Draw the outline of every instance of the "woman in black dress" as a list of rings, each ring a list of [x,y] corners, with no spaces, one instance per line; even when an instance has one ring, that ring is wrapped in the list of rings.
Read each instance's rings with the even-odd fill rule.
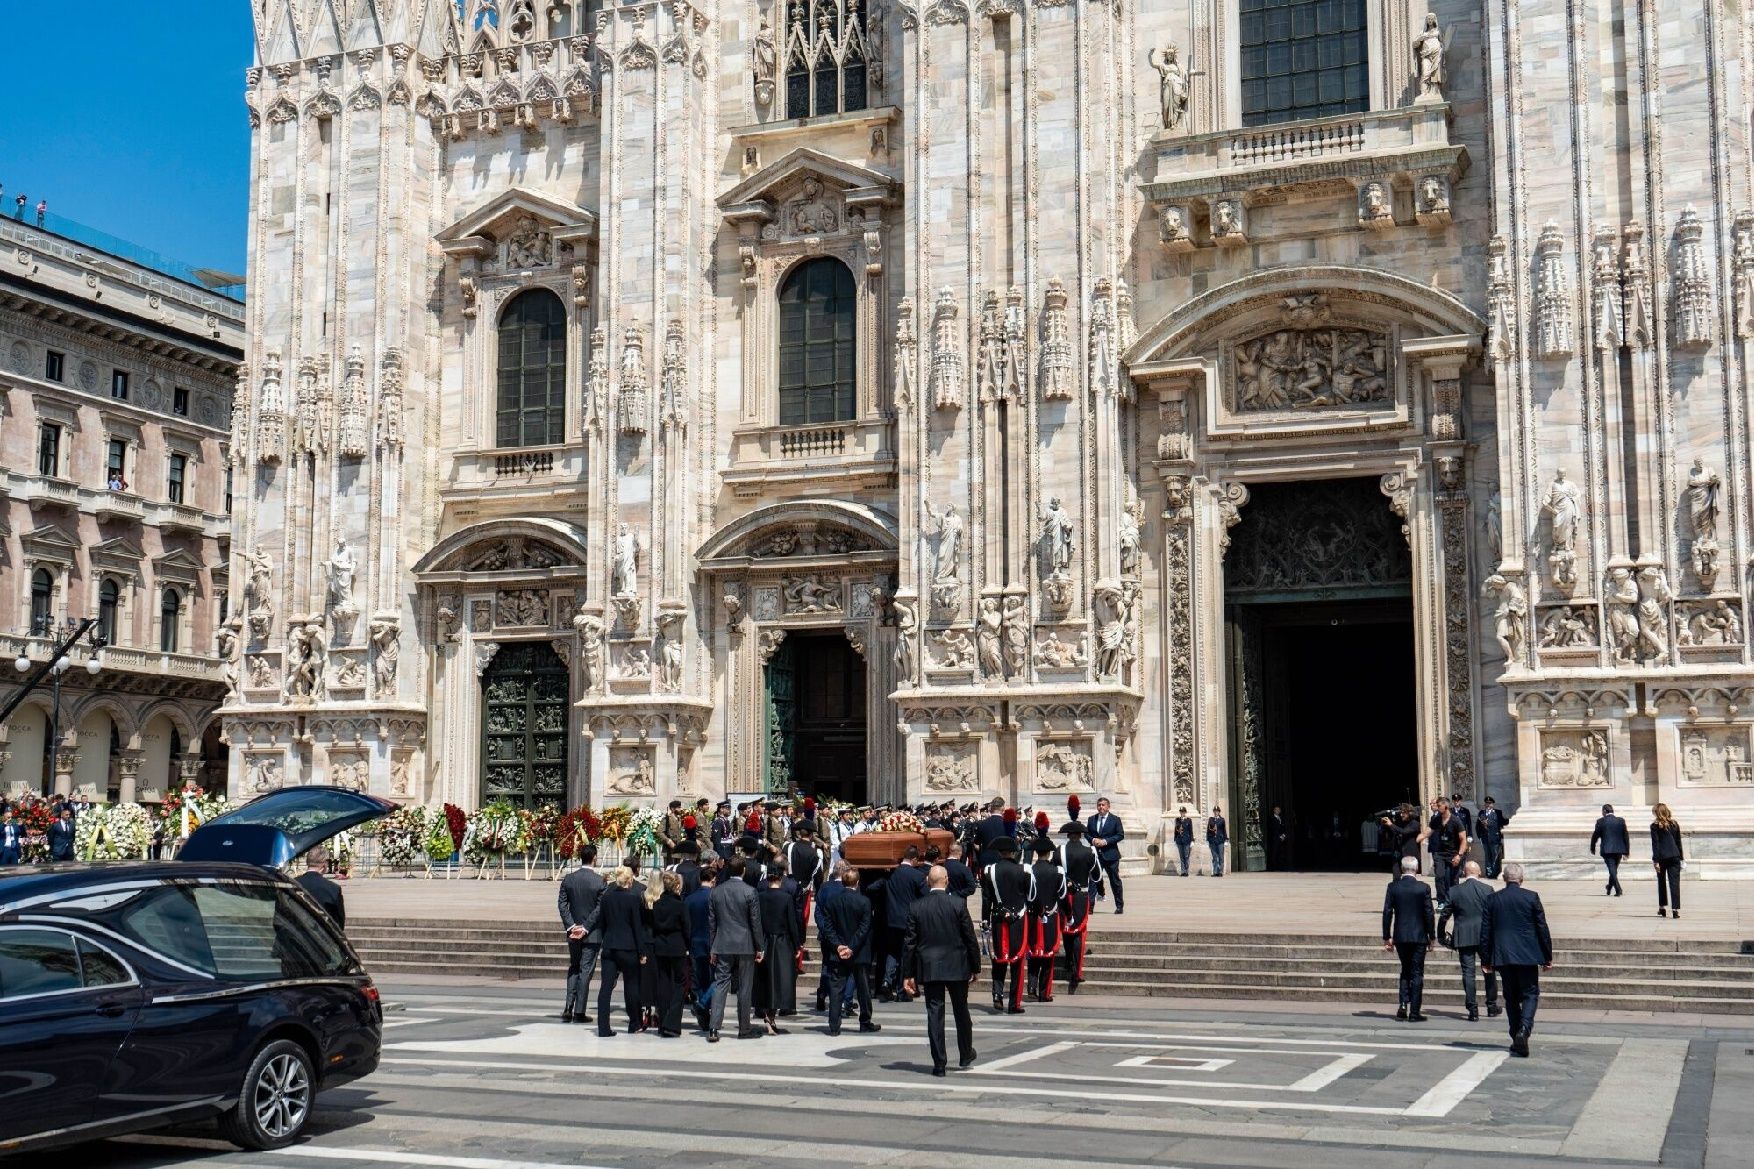
[[[640,971],[649,962],[650,942],[644,920],[642,899],[633,890],[634,879],[631,869],[620,867],[608,878],[608,885],[586,926],[588,932],[600,925],[602,932],[602,971],[598,1000],[598,1036],[607,1037],[616,1034],[611,1025],[613,992],[618,978],[624,982],[624,1001],[628,1016],[630,1033],[642,1030]]]
[[[776,863],[769,871],[767,880],[757,894],[761,925],[765,936],[764,957],[757,969],[754,1007],[765,1024],[770,1035],[785,1034],[776,1024],[776,1014],[795,998],[796,956],[803,939],[803,928],[796,900],[784,886],[785,878],[783,863]]]
[[[661,893],[652,907],[653,931],[653,964],[655,968],[655,1005],[659,1037],[664,1038],[681,1037],[684,969],[688,954],[688,920],[681,894],[682,881],[677,873],[667,871],[657,875],[662,882]]]
[[[1654,820],[1650,828],[1653,864],[1655,870],[1660,916],[1669,916],[1667,908],[1672,902],[1674,919],[1679,919],[1681,870],[1684,859],[1681,830],[1667,805],[1659,802],[1653,809]]]

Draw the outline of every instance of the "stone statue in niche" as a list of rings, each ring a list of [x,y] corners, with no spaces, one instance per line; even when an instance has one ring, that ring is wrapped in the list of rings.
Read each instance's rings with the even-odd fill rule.
[[[800,235],[816,235],[835,231],[838,226],[838,217],[833,207],[825,200],[822,183],[815,176],[804,179],[801,195],[788,207],[790,225],[793,231]]]
[[[1013,592],[1004,598],[1003,607],[1004,662],[1008,674],[1016,679],[1025,676],[1029,658],[1029,621],[1025,597]]]
[[[1705,466],[1702,459],[1695,458],[1687,480],[1687,496],[1692,533],[1691,556],[1696,575],[1705,589],[1709,591],[1713,586],[1717,575],[1720,550],[1716,537],[1721,504],[1720,500],[1722,481],[1718,472]]]
[[[1234,410],[1241,412],[1337,407],[1384,402],[1390,397],[1387,336],[1383,334],[1353,329],[1284,329],[1237,345],[1234,354]]]
[[[641,646],[628,646],[623,652],[619,665],[618,674],[621,678],[636,679],[643,679],[651,677],[652,663],[649,651]]]
[[[1576,484],[1569,482],[1564,469],[1557,469],[1541,508],[1551,517],[1549,564],[1556,584],[1569,589],[1576,581],[1576,542],[1581,510],[1580,492]]]
[[[1096,588],[1094,609],[1097,623],[1097,670],[1099,675],[1117,680],[1121,679],[1131,649],[1126,644],[1127,598],[1122,586],[1112,581],[1102,581]]]
[[[1666,575],[1660,566],[1647,565],[1638,572],[1639,599],[1637,611],[1639,648],[1647,658],[1660,658],[1668,655],[1668,621],[1667,606],[1673,597],[1666,580]]]
[[[1520,584],[1494,572],[1485,583],[1486,591],[1496,595],[1497,600],[1494,612],[1494,633],[1506,658],[1507,668],[1520,668],[1524,662],[1524,625],[1528,612],[1527,598]]]
[[[918,673],[914,645],[917,628],[917,616],[913,601],[897,597],[892,603],[896,619],[897,637],[894,653],[894,662],[898,680],[910,684],[916,681]]]
[[[216,656],[220,661],[228,696],[236,696],[239,692],[240,669],[237,658],[240,640],[238,633],[238,623],[235,618],[219,627],[216,636]]]
[[[583,687],[588,692],[599,691],[606,679],[605,666],[605,624],[601,617],[593,613],[581,613],[574,616],[573,622],[579,636]]]
[[[665,689],[671,691],[680,691],[683,679],[683,650],[682,633],[686,612],[675,610],[665,610],[655,617],[660,639],[657,664],[659,684]]]
[[[1068,575],[1074,547],[1074,524],[1071,516],[1061,504],[1058,496],[1050,496],[1042,506],[1040,516],[1043,526],[1043,540],[1046,547],[1051,575]]]
[[[1502,559],[1502,496],[1500,491],[1494,490],[1486,505],[1485,524],[1489,551],[1494,563]]]
[[[339,617],[344,614],[350,617],[357,612],[353,602],[353,585],[356,572],[356,563],[344,540],[337,538],[335,554],[325,564],[328,585],[327,605],[331,613]]]
[[[980,599],[975,635],[979,663],[982,673],[990,678],[1003,678],[1004,672],[1001,644],[1002,617],[999,597],[987,596]]]
[[[937,538],[934,553],[934,565],[933,578],[934,582],[952,582],[959,580],[959,550],[964,523],[953,504],[948,504],[941,510],[936,510],[928,500],[924,506],[932,528],[936,533]]]
[[[258,655],[248,658],[249,684],[253,689],[264,689],[274,686],[274,671],[272,663],[266,658]]]
[[[551,261],[552,245],[549,233],[542,228],[534,216],[527,215],[519,216],[512,234],[508,237],[506,249],[506,262],[508,269],[519,270],[547,266]]]
[[[1607,606],[1609,636],[1616,662],[1629,663],[1636,661],[1638,646],[1638,624],[1637,609],[1639,597],[1638,586],[1629,567],[1617,566],[1610,570],[1605,599]]]
[[[759,24],[752,43],[752,68],[754,80],[754,91],[756,103],[764,109],[771,106],[774,94],[777,58],[774,31],[766,13],[759,15]]]
[[[632,596],[636,594],[639,547],[637,537],[628,524],[622,522],[617,528],[611,551],[611,595],[616,596]]]
[[[1160,119],[1163,130],[1176,130],[1188,110],[1189,97],[1188,74],[1179,63],[1179,47],[1171,43],[1159,53],[1156,49],[1148,50],[1148,64],[1158,72],[1160,79]]]
[[[286,698],[319,701],[327,695],[324,672],[327,644],[322,625],[314,620],[294,625],[289,631],[288,638],[284,692]]]
[[[274,611],[271,598],[273,567],[272,559],[259,544],[252,553],[245,552],[248,576],[245,586],[244,609],[252,638],[258,641],[264,640],[268,635]]]
[[[375,649],[374,666],[374,677],[379,695],[391,693],[395,688],[398,665],[400,628],[399,623],[394,617],[385,616],[372,619],[369,628],[369,637]]]
[[[1142,503],[1136,498],[1128,501],[1122,511],[1119,521],[1118,545],[1120,569],[1123,576],[1138,576],[1140,560]]]
[[[1412,48],[1416,71],[1416,101],[1443,101],[1444,68],[1443,64],[1444,46],[1436,15],[1428,12],[1425,19],[1424,29],[1413,41]]]

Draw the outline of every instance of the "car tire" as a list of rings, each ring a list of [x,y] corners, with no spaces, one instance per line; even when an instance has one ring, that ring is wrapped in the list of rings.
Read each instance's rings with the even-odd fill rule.
[[[219,1118],[220,1135],[247,1150],[279,1149],[295,1140],[302,1132],[314,1107],[317,1086],[310,1055],[297,1042],[281,1039],[266,1044],[257,1052],[244,1078],[236,1106]]]

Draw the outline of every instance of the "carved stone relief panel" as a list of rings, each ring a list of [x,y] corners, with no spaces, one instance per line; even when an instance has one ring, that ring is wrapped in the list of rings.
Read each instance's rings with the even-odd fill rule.
[[[354,791],[366,791],[369,785],[369,763],[364,755],[356,752],[330,752],[329,759],[330,783]]]
[[[284,758],[280,751],[268,752],[245,752],[243,765],[247,790],[254,795],[278,790],[285,783]]]
[[[1541,760],[1538,782],[1540,787],[1550,789],[1602,788],[1613,785],[1609,770],[1609,747],[1607,730],[1594,729],[1544,729],[1540,732]]]
[[[405,747],[392,750],[390,764],[390,785],[389,794],[391,798],[410,799],[417,796],[416,784],[417,778],[414,765],[414,751]]]
[[[1750,751],[1750,727],[1744,726],[1706,728],[1686,725],[1679,729],[1680,749],[1680,783],[1684,786],[1754,786],[1754,755]]]
[[[972,742],[928,743],[925,749],[925,790],[930,793],[944,795],[971,793],[979,790],[978,760],[977,745]]]
[[[656,786],[655,769],[650,748],[624,745],[611,747],[607,788],[608,794],[624,796],[649,796],[655,794]]]
[[[1387,403],[1393,400],[1390,336],[1386,333],[1364,328],[1321,327],[1312,329],[1282,328],[1237,343],[1228,350],[1230,410],[1245,413],[1365,406]]]
[[[1086,792],[1094,790],[1094,763],[1092,742],[1087,739],[1046,740],[1038,744],[1036,751],[1036,771],[1035,790],[1042,792]]]

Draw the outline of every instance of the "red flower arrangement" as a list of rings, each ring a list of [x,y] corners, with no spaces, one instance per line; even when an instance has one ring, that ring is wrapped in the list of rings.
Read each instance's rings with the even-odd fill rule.
[[[443,807],[448,829],[450,833],[455,847],[461,849],[467,826],[467,813],[455,805],[447,802]]]
[[[559,856],[564,859],[572,859],[577,853],[579,847],[585,843],[595,843],[601,837],[601,823],[590,808],[582,806],[569,811],[560,818],[555,835]]]

